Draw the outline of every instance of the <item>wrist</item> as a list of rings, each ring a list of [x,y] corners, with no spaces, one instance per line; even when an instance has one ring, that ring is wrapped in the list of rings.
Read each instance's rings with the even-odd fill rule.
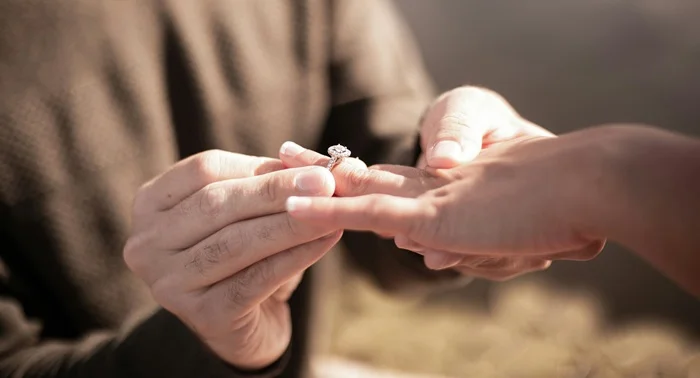
[[[579,172],[584,175],[584,179],[580,180],[583,194],[581,223],[586,230],[596,236],[608,238],[642,254],[648,249],[653,248],[651,238],[657,226],[653,222],[660,217],[659,201],[662,191],[663,182],[673,181],[667,174],[672,167],[683,163],[666,161],[677,152],[676,136],[668,132],[644,126],[632,126],[616,125],[596,127],[583,132],[585,151],[581,160]]]
[[[570,134],[570,137],[576,139],[574,151],[574,166],[570,167],[572,173],[576,178],[576,204],[578,208],[574,213],[579,215],[577,221],[583,234],[592,238],[607,238],[619,242],[624,238],[624,231],[620,226],[625,222],[640,218],[631,214],[635,209],[630,203],[628,183],[625,179],[630,174],[629,169],[630,156],[634,154],[634,143],[630,143],[637,131],[636,128],[621,126],[601,126]]]

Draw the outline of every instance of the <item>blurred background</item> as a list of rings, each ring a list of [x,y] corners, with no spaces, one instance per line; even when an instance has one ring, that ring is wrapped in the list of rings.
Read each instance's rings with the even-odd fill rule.
[[[600,257],[588,263],[558,262],[545,272],[501,284],[477,281],[467,288],[433,297],[422,303],[391,301],[360,276],[350,275],[343,290],[341,313],[336,323],[333,348],[336,356],[377,367],[443,377],[700,377],[700,303],[627,251],[611,243]],[[557,133],[608,122],[641,122],[700,136],[700,0],[395,0],[419,41],[428,68],[441,91],[465,84],[484,86],[503,94],[523,116]]]

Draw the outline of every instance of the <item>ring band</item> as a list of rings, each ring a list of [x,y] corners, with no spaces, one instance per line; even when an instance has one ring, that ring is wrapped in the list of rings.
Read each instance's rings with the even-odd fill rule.
[[[338,160],[336,157],[332,157],[328,162],[326,167],[328,170],[332,170],[332,169],[336,164]]]

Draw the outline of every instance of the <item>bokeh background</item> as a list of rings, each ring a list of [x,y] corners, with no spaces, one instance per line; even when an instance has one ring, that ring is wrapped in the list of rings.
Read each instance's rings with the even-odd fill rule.
[[[419,303],[388,299],[361,276],[349,276],[341,298],[342,310],[335,327],[333,346],[336,356],[384,368],[449,377],[694,377],[700,377],[700,301],[687,294],[628,251],[610,243],[600,257],[588,263],[557,262],[547,271],[502,284],[478,281],[463,289],[437,295]],[[644,122],[700,137],[700,0],[396,0],[419,42],[428,68],[441,91],[465,84],[485,86],[503,94],[523,116],[558,133],[610,122]]]

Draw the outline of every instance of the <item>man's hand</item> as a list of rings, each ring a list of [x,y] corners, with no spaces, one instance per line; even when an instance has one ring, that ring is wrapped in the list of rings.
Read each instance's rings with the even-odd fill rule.
[[[451,168],[472,161],[484,150],[502,143],[525,138],[554,136],[551,132],[521,117],[503,97],[492,91],[477,87],[461,87],[445,93],[439,97],[428,110],[421,121],[420,133],[421,137],[421,147],[425,154],[419,165],[420,168],[430,167],[435,168]]]
[[[331,226],[303,223],[290,217],[284,208],[285,200],[292,195],[331,196],[335,188],[332,175],[324,168],[310,167],[284,170],[280,160],[247,156],[219,151],[208,151],[183,160],[141,188],[135,198],[133,210],[133,230],[124,250],[124,258],[130,268],[148,284],[156,301],[183,321],[222,359],[241,369],[259,369],[276,361],[288,347],[291,335],[289,308],[286,302],[301,279],[303,271],[323,256],[341,238],[341,231]]]

